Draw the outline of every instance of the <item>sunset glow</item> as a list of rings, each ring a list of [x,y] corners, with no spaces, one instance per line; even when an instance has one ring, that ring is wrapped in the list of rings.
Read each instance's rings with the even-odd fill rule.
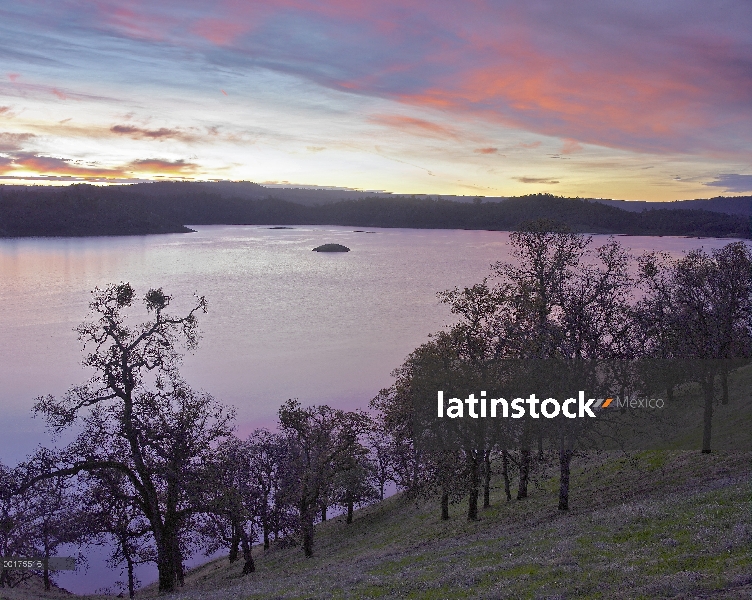
[[[555,2],[335,1],[294,0],[153,2],[112,0],[78,1],[33,1],[4,4],[0,9],[0,177],[4,183],[54,183],[74,180],[121,183],[153,179],[283,181],[399,192],[498,196],[545,192],[570,196],[660,200],[752,193],[752,10],[747,2]]]

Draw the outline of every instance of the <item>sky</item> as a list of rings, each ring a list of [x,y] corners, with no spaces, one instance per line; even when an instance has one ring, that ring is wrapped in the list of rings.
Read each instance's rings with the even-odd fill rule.
[[[409,193],[508,196],[544,192],[560,195],[660,201],[752,193],[752,4],[747,0],[554,1],[338,0],[92,0],[0,0],[0,183],[56,184],[68,182],[121,183],[163,179],[236,180],[295,185],[319,185]]]

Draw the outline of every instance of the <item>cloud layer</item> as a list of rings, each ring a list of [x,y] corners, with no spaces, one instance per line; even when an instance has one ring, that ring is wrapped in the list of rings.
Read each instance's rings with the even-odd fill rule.
[[[444,0],[255,0],[165,0],[156,3],[143,0],[32,0],[0,8],[0,50],[8,67],[0,77],[0,123],[7,132],[0,140],[0,152],[26,152],[40,156],[58,156],[56,147],[66,148],[62,168],[106,156],[108,168],[115,172],[160,154],[182,174],[299,181],[317,172],[334,179],[319,183],[361,187],[424,186],[427,173],[443,185],[494,190],[497,194],[555,181],[575,194],[596,195],[608,184],[617,198],[668,185],[681,197],[711,174],[742,170],[752,154],[752,43],[752,13],[746,0],[635,2],[510,0],[459,2]],[[632,171],[657,166],[636,185]],[[733,191],[748,184],[721,184],[723,176],[710,185]],[[363,174],[388,170],[389,183]],[[544,164],[553,157],[563,159],[557,171]],[[40,160],[24,167],[52,168],[52,163]],[[267,144],[254,153],[251,144]]]
[[[595,144],[646,151],[682,152],[723,151],[723,137],[735,132],[750,140],[748,109],[752,102],[752,53],[748,33],[752,28],[752,13],[744,1],[710,4],[694,1],[607,3],[581,0],[564,4],[552,2],[471,2],[385,0],[358,2],[300,0],[244,2],[233,1],[180,3],[115,2],[99,0],[87,14],[69,7],[78,20],[120,36],[153,42],[177,44],[204,52],[218,65],[231,66],[254,63],[307,78],[334,88],[386,97],[421,107],[437,107],[457,114],[495,120],[530,131]]]
[[[734,174],[719,174],[715,181],[704,183],[707,186],[723,188],[723,192],[739,193],[752,192],[752,175]]]

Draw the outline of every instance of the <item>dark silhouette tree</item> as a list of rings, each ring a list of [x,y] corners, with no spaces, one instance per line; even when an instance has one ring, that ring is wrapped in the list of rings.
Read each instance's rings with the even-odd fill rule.
[[[280,427],[283,433],[289,437],[291,450],[290,457],[293,462],[295,477],[293,495],[297,501],[304,554],[308,557],[313,556],[314,524],[318,510],[321,506],[322,496],[331,489],[337,462],[348,454],[358,442],[358,438],[365,430],[367,419],[364,415],[333,409],[325,405],[302,408],[298,401],[290,400],[279,409]]]
[[[62,398],[39,397],[34,410],[44,416],[53,431],[59,432],[79,421],[84,431],[61,455],[57,465],[31,462],[32,481],[47,477],[75,475],[83,471],[114,470],[125,474],[134,490],[134,502],[148,522],[155,543],[160,592],[172,591],[183,578],[180,532],[197,509],[191,501],[197,494],[212,445],[229,435],[232,415],[208,395],[194,393],[179,377],[180,345],[191,351],[199,341],[197,314],[206,311],[206,300],[201,296],[185,316],[175,317],[166,312],[172,299],[160,289],[152,289],[143,298],[148,320],[134,325],[126,314],[133,309],[137,298],[134,290],[127,282],[95,290],[90,306],[93,319],[78,326],[79,337],[88,353],[83,363],[96,372],[89,382],[73,388]]]

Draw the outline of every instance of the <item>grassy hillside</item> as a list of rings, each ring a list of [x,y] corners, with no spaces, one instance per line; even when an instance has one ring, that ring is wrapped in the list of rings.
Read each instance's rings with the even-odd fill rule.
[[[555,510],[556,479],[544,476],[526,501],[505,503],[496,488],[492,507],[483,513],[481,522],[466,523],[461,504],[454,507],[450,522],[440,522],[437,503],[416,503],[397,497],[360,512],[354,523],[347,527],[340,518],[318,527],[317,556],[306,561],[299,548],[274,551],[259,559],[257,574],[242,579],[239,565],[229,565],[226,560],[215,561],[193,571],[181,598],[427,598],[646,598],[703,597],[748,598],[752,593],[752,559],[750,555],[750,454],[703,455],[654,450],[628,459],[611,459],[581,467],[574,478],[575,508],[567,515]]]
[[[752,455],[750,451],[752,371],[748,368],[730,378],[732,404],[717,407],[714,422],[714,454],[675,449],[699,443],[700,430],[695,409],[681,439],[669,441],[663,449],[624,454],[593,453],[574,459],[569,513],[557,511],[558,473],[556,460],[536,464],[528,499],[506,503],[500,481],[495,481],[490,508],[483,511],[479,522],[466,522],[466,502],[451,506],[451,521],[441,522],[438,500],[414,501],[399,495],[357,512],[350,526],[340,516],[317,526],[315,556],[306,560],[300,547],[274,548],[265,555],[257,548],[257,573],[242,577],[242,561],[230,565],[226,558],[209,562],[188,572],[186,586],[172,598],[219,600],[334,598],[469,598],[552,599],[752,598]],[[0,599],[70,598],[60,592],[48,594],[34,590],[0,590]],[[699,410],[699,390],[689,387],[680,394],[685,404]],[[137,598],[157,597],[155,586],[139,591]]]
[[[347,527],[340,517],[318,526],[315,558],[305,559],[300,548],[275,549],[257,559],[257,573],[242,578],[239,563],[230,565],[226,559],[213,561],[191,571],[185,589],[175,597],[189,599],[360,598],[751,598],[752,574],[750,507],[751,454],[721,452],[707,456],[694,452],[648,451],[629,457],[592,457],[574,471],[572,509],[567,515],[556,510],[556,480],[553,472],[542,470],[528,500],[505,503],[495,487],[491,508],[484,511],[480,522],[467,523],[462,504],[454,505],[450,522],[440,522],[437,502],[413,502],[396,495],[381,504],[357,512],[355,521]],[[0,590],[0,598],[43,598],[44,594]],[[136,597],[155,597],[154,589],[141,591]]]

